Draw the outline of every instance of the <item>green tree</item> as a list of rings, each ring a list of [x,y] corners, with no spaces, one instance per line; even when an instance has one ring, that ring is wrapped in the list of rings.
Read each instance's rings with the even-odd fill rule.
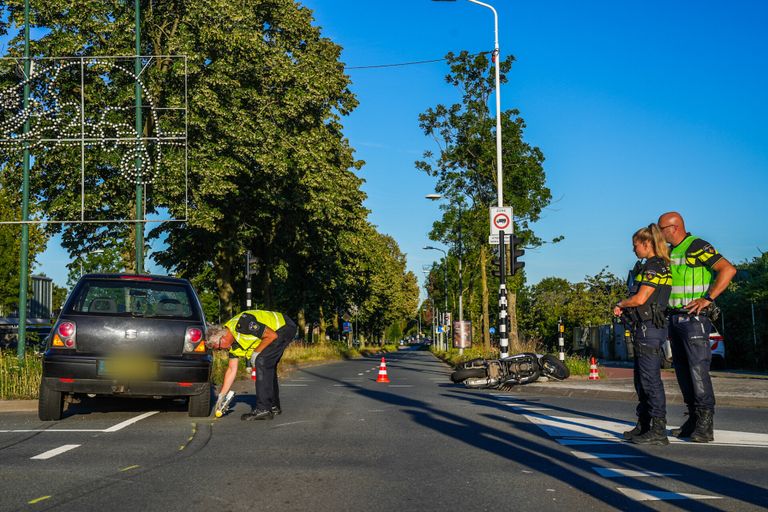
[[[457,55],[450,53],[446,56],[451,69],[445,80],[460,90],[462,101],[450,106],[439,105],[419,115],[419,123],[425,134],[435,139],[439,148],[438,155],[426,150],[423,160],[416,162],[416,167],[437,179],[436,190],[447,198],[442,219],[434,224],[430,239],[442,241],[457,250],[457,234],[461,231],[464,260],[472,262],[477,261],[478,266],[469,268],[478,271],[481,299],[471,301],[482,308],[483,333],[487,332],[490,322],[490,314],[488,310],[490,280],[486,274],[490,256],[487,249],[488,219],[488,207],[496,205],[497,195],[495,129],[495,116],[489,111],[488,100],[495,89],[494,70],[485,54],[471,55],[465,51]],[[515,108],[501,113],[502,140],[503,180],[505,204],[514,208],[515,232],[529,246],[536,246],[542,243],[530,227],[551,200],[550,190],[545,186],[544,157],[540,149],[525,142],[523,138],[525,123]],[[514,59],[511,55],[500,64],[501,82],[505,84]],[[513,350],[517,345],[517,333],[514,322],[509,336]],[[520,288],[523,276],[510,282],[510,290]],[[514,299],[512,294],[510,317],[515,318]]]

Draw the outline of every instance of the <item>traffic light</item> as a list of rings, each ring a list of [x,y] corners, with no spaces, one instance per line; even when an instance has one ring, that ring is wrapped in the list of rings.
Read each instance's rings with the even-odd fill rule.
[[[526,253],[522,246],[522,240],[515,235],[512,235],[511,240],[511,248],[510,246],[511,259],[510,272],[512,276],[516,275],[517,271],[521,269],[525,266],[525,262],[519,261],[517,260]]]

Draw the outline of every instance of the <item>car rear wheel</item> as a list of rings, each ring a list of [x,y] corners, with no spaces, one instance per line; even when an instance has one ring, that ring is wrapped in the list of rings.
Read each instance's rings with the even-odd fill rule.
[[[45,378],[41,382],[39,393],[38,410],[38,416],[41,421],[57,421],[61,419],[63,412],[63,393],[52,389],[45,384]]]
[[[188,414],[191,417],[207,417],[210,415],[211,407],[211,398],[212,390],[210,385],[207,390],[197,395],[193,395],[189,397]]]

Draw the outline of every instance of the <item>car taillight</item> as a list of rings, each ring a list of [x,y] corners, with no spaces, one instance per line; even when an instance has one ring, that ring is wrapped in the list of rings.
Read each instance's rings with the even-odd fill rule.
[[[63,322],[59,325],[58,330],[59,334],[63,337],[70,337],[74,334],[75,330],[75,325],[71,322]]]
[[[723,340],[722,336],[716,335],[712,335],[714,336],[710,336],[711,350],[713,351],[717,350],[719,343]]]
[[[76,348],[76,326],[74,322],[68,321],[63,321],[56,327],[52,341],[52,346],[61,348],[74,349]]]
[[[203,342],[203,334],[202,329],[195,327],[188,327],[186,330],[184,346],[184,353],[206,353],[206,347]]]

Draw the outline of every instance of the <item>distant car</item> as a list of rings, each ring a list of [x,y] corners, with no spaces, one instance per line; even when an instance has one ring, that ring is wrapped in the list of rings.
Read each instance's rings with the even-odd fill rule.
[[[717,370],[725,368],[725,344],[723,336],[718,331],[713,328],[713,329],[709,336],[709,342],[712,353],[712,358],[710,368]],[[671,368],[673,365],[673,360],[670,342],[668,337],[662,348],[663,348],[662,368]]]
[[[190,416],[199,417],[209,416],[211,405],[211,377],[212,355],[205,345],[205,320],[199,298],[188,280],[161,276],[126,274],[88,274],[81,278],[66,301],[45,346],[38,412],[41,421],[60,420],[66,396],[91,395],[153,397],[189,397],[188,410]]]

